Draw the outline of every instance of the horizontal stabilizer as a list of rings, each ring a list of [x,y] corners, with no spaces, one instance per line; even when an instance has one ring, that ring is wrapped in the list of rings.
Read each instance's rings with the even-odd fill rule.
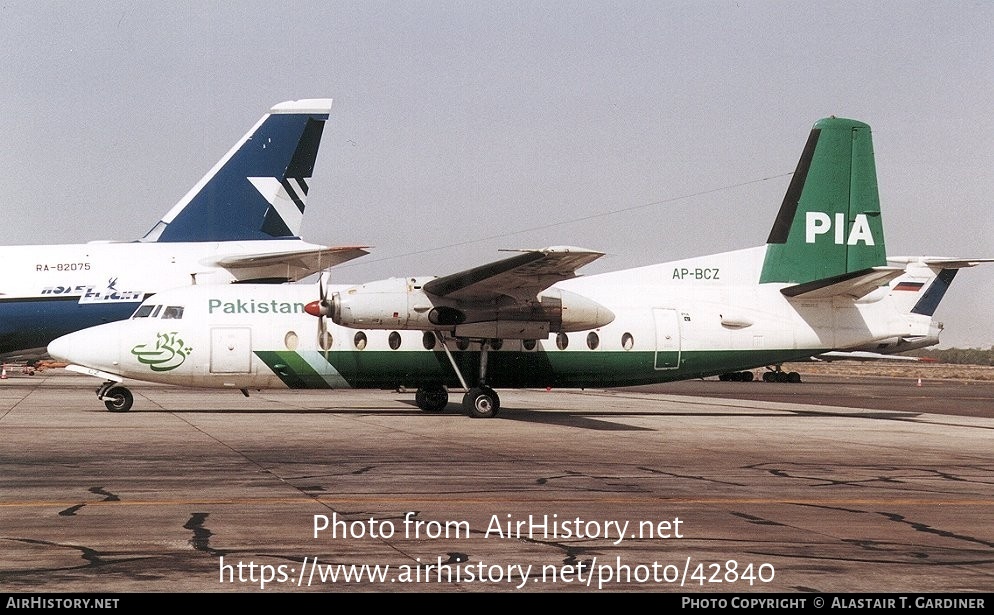
[[[904,274],[904,268],[890,267],[876,267],[869,269],[790,286],[781,290],[782,294],[790,298],[802,297],[806,299],[811,298],[829,298],[839,296],[847,296],[853,299],[858,299],[863,297],[897,277]]]
[[[284,271],[287,280],[294,281],[367,254],[366,246],[345,246],[341,247],[331,247],[294,251],[275,252],[250,255],[242,254],[219,259],[216,264],[230,270],[278,268],[283,278]]]
[[[603,253],[587,249],[567,246],[556,246],[542,249],[519,250],[522,254],[450,275],[437,278],[425,284],[424,291],[433,295],[461,301],[474,302],[493,301],[505,296],[522,301],[534,300],[538,293],[558,282],[576,277],[575,270],[603,256]]]
[[[985,263],[994,262],[993,258],[972,259],[950,258],[926,257],[921,260],[926,265],[936,267],[940,267],[944,269],[958,269],[972,267]]]

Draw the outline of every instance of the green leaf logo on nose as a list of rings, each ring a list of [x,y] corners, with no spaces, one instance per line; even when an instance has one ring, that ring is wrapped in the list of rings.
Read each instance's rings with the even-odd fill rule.
[[[172,370],[183,364],[188,355],[192,352],[192,348],[186,347],[183,339],[179,337],[177,332],[157,333],[154,346],[150,348],[148,344],[137,345],[130,351],[141,363],[149,366],[152,371],[163,372]]]

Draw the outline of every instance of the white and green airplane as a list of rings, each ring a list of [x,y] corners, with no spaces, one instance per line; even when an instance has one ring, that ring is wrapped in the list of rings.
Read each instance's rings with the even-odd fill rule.
[[[317,284],[195,286],[161,292],[146,300],[129,320],[99,326],[58,338],[47,347],[51,355],[71,363],[70,369],[106,379],[98,394],[112,412],[130,410],[134,395],[120,383],[127,379],[200,387],[248,389],[281,388],[343,388],[416,389],[419,408],[432,413],[447,407],[450,387],[466,390],[461,403],[469,417],[493,417],[501,407],[496,388],[617,387],[729,374],[806,358],[834,350],[867,348],[896,339],[924,339],[936,333],[930,310],[909,310],[907,306],[935,303],[933,284],[897,281],[914,275],[909,261],[894,266],[887,263],[870,129],[865,123],[835,117],[815,123],[765,246],[589,276],[576,276],[576,270],[603,255],[597,251],[566,246],[524,251],[509,258],[447,276],[393,278],[354,286]],[[977,263],[960,259],[914,259],[915,268],[954,269]]]

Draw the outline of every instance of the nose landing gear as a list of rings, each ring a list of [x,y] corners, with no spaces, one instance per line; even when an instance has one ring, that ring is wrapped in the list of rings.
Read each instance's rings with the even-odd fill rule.
[[[103,401],[108,411],[113,412],[127,412],[133,407],[134,397],[130,390],[113,381],[108,381],[101,386],[97,391],[98,399]]]

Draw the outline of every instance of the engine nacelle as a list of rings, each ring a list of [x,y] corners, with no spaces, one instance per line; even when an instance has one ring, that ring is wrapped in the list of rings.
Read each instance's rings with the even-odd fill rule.
[[[422,284],[417,278],[390,278],[353,287],[345,291],[335,293],[331,296],[329,314],[333,322],[342,326],[370,329],[432,329],[438,327],[429,320],[429,314],[435,307],[421,288]]]
[[[500,301],[474,303],[458,302],[425,293],[422,288],[431,278],[393,278],[360,285],[332,295],[324,311],[338,325],[361,329],[426,330],[450,331],[468,337],[496,337],[508,339],[533,339],[546,336],[550,333],[579,331],[601,327],[613,321],[614,313],[598,303],[578,294],[555,288],[546,289],[530,302],[519,302],[507,297]]]
[[[540,293],[538,297],[543,310],[547,312],[551,310],[558,316],[558,325],[552,328],[552,332],[572,332],[593,329],[604,326],[612,322],[615,317],[613,312],[597,302],[576,293],[556,288],[551,288]],[[557,320],[550,320],[555,325]]]

